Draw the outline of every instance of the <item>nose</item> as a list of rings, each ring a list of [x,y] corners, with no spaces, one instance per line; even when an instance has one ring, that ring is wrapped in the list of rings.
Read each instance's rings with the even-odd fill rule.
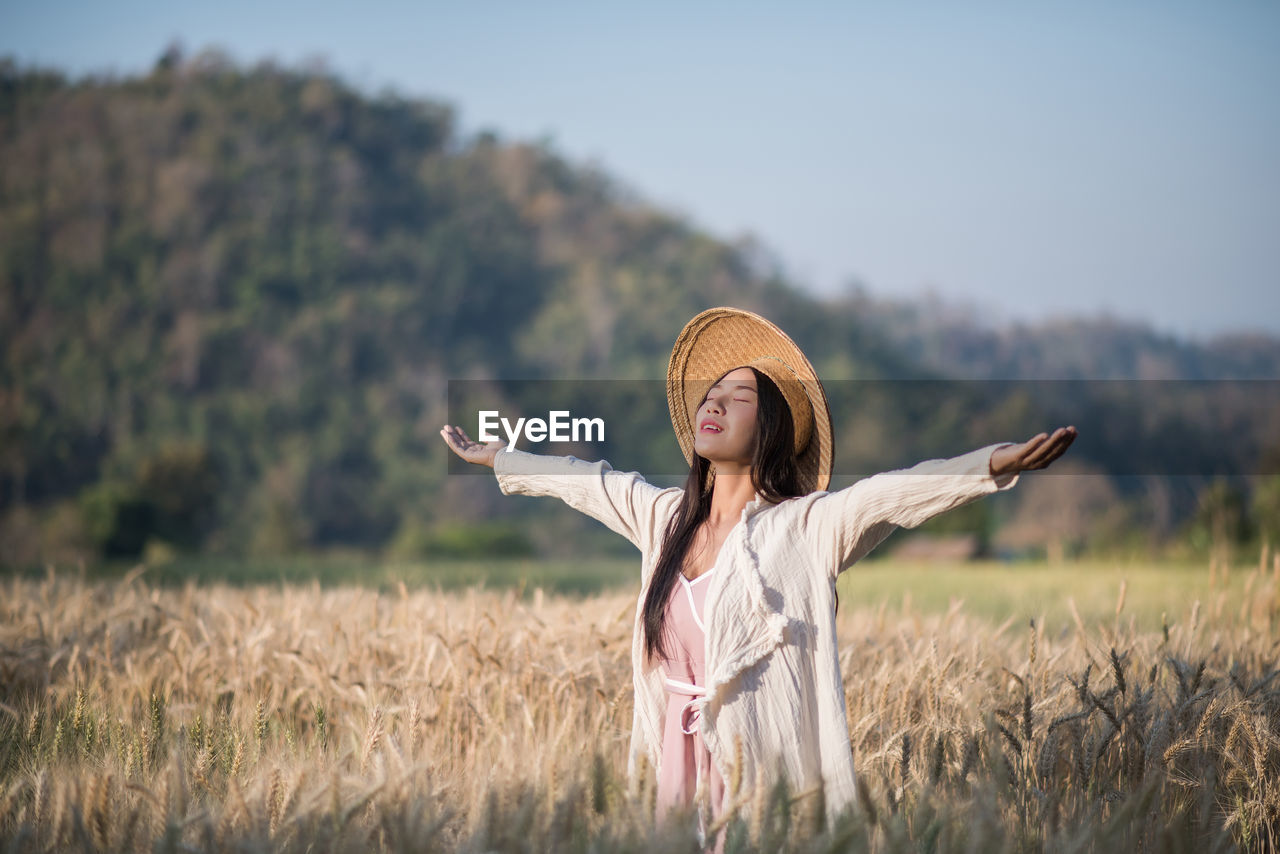
[[[721,399],[717,396],[716,392],[711,392],[703,404],[702,411],[709,413],[723,414],[724,409],[722,405]]]

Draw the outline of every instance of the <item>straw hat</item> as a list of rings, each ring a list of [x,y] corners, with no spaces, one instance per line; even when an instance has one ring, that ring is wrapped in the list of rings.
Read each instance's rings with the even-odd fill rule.
[[[674,345],[667,372],[667,395],[673,426],[686,461],[692,464],[696,414],[709,389],[726,373],[738,367],[753,367],[772,379],[786,399],[792,415],[795,447],[803,487],[807,493],[828,488],[834,459],[831,418],[825,393],[814,369],[799,347],[777,326],[753,312],[721,306],[700,313],[683,328]]]

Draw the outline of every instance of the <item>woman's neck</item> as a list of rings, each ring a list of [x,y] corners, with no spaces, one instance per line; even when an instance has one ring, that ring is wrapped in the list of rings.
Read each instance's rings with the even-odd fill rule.
[[[707,522],[715,528],[723,524],[735,524],[740,517],[744,508],[756,495],[749,470],[742,473],[724,474],[717,472],[713,483],[711,501]]]

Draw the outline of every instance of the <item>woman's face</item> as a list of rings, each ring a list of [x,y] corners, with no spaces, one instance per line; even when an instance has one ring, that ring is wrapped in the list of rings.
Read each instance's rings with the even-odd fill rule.
[[[720,465],[750,466],[757,430],[757,380],[751,368],[743,367],[728,372],[713,385],[698,410],[694,423],[694,451],[700,456]]]

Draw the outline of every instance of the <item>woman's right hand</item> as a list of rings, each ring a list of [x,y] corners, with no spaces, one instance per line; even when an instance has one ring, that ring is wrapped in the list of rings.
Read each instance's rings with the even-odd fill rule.
[[[452,451],[463,460],[471,463],[485,465],[492,468],[496,454],[504,448],[507,443],[497,440],[484,444],[473,441],[460,426],[447,425],[441,428],[440,433]]]

